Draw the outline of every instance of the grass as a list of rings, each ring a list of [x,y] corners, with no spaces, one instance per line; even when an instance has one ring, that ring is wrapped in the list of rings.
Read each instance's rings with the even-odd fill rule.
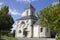
[[[4,35],[5,36],[1,36],[1,39],[6,40],[15,40],[17,39],[13,37],[9,37]]]
[[[60,37],[57,37],[56,40],[60,40]]]

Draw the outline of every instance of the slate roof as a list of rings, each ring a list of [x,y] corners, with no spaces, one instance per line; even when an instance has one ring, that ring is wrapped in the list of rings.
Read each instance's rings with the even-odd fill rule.
[[[24,20],[29,19],[33,19],[37,20],[37,18],[38,17],[34,16],[30,15],[32,16],[26,16],[22,17],[19,19],[16,20]]]
[[[40,20],[37,20],[34,25],[41,25]]]
[[[24,20],[29,19],[33,19],[37,20],[37,17],[32,15],[28,16],[25,16],[19,19],[16,20]],[[35,9],[31,4],[25,9],[31,8]]]

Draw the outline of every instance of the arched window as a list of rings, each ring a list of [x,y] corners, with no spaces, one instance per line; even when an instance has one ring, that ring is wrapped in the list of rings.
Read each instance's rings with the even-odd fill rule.
[[[35,22],[36,21],[33,21],[33,25]]]
[[[48,28],[47,27],[46,32],[48,32]]]
[[[21,24],[25,24],[25,22],[21,22]]]
[[[43,28],[41,28],[41,32],[43,32]]]
[[[26,13],[28,17],[28,10]]]
[[[24,32],[26,29],[28,28],[24,28]]]

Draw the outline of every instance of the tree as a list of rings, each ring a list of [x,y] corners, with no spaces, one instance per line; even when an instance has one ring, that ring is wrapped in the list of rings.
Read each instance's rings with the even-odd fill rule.
[[[10,31],[14,22],[13,19],[9,13],[9,7],[7,6],[5,6],[1,8],[0,11],[0,30],[3,31],[1,30],[6,31]]]
[[[13,37],[15,37],[15,30],[13,30]]]
[[[55,4],[57,5],[51,5],[48,7],[47,7],[40,11],[39,17],[41,24],[43,27],[47,27],[51,29],[51,30],[60,31],[60,4]]]

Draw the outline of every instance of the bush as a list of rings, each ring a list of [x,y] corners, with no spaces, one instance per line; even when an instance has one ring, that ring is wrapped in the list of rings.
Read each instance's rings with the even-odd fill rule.
[[[60,37],[57,37],[56,40],[60,40]]]

